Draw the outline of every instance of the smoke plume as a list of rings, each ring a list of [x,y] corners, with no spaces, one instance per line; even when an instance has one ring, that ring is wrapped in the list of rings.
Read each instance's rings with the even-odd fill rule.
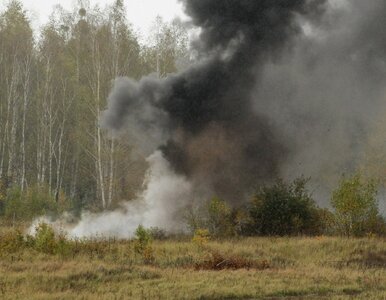
[[[170,168],[169,163],[165,160],[158,150],[148,158],[149,170],[146,176],[145,181],[146,189],[139,195],[137,199],[123,203],[121,208],[115,211],[108,211],[98,214],[85,212],[78,223],[72,225],[71,216],[65,215],[60,219],[53,221],[49,218],[45,217],[35,220],[28,232],[33,235],[38,224],[43,223],[51,224],[57,231],[64,231],[72,238],[87,237],[85,238],[104,237],[129,238],[133,237],[136,229],[140,224],[147,228],[158,227],[169,232],[182,231],[178,220],[178,215],[185,204],[181,199],[187,199],[192,192],[192,188],[189,182],[173,173]]]
[[[311,177],[315,196],[320,204],[328,203],[331,189],[335,187],[341,174],[349,174],[360,168],[372,169],[376,165],[382,164],[378,157],[386,152],[384,148],[377,152],[378,161],[371,166],[366,162],[375,155],[368,152],[374,151],[374,145],[369,143],[369,139],[382,141],[386,138],[385,133],[376,133],[376,127],[380,120],[384,119],[386,105],[386,40],[384,30],[386,23],[386,2],[382,0],[368,1],[353,0],[349,1],[330,1],[325,13],[318,23],[304,25],[305,34],[298,36],[293,48],[283,53],[279,61],[266,63],[255,93],[254,103],[255,109],[271,120],[276,128],[280,128],[281,140],[291,151],[281,166],[281,177],[292,178],[301,174]],[[370,175],[379,176],[370,170]]]
[[[174,172],[186,177],[195,185],[197,190],[207,190],[236,203],[242,201],[253,186],[260,181],[266,181],[279,176],[280,166],[284,163],[289,151],[269,117],[254,109],[254,100],[253,90],[257,83],[265,63],[279,57],[284,48],[291,46],[294,37],[301,32],[300,16],[304,19],[316,16],[323,11],[324,1],[294,0],[273,1],[269,0],[228,0],[184,0],[186,13],[192,18],[193,24],[201,29],[199,39],[193,43],[200,54],[201,60],[187,70],[178,74],[171,75],[164,79],[144,78],[138,82],[127,79],[118,79],[109,99],[109,106],[102,119],[102,125],[111,130],[118,131],[130,127],[145,143],[140,142],[142,149],[149,154],[160,148],[164,156],[170,163]]]
[[[386,174],[379,166],[386,161],[385,132],[382,121],[386,112],[386,40],[384,30],[386,26],[386,2],[382,0],[365,1],[361,0],[182,0],[186,12],[201,32],[191,46],[199,53],[199,59],[187,70],[159,79],[149,76],[137,81],[126,78],[117,79],[109,98],[108,109],[102,116],[101,125],[113,132],[124,133],[149,160],[150,167],[144,192],[134,201],[124,204],[121,210],[98,215],[85,214],[80,223],[69,231],[75,236],[89,236],[97,233],[122,237],[131,236],[135,227],[140,223],[149,226],[159,226],[172,230],[176,228],[175,215],[188,203],[214,195],[222,197],[235,205],[242,203],[256,185],[279,177],[290,179],[302,175],[311,176],[314,193],[320,203],[327,203],[330,190],[343,173],[349,173],[371,161],[372,157],[377,158],[370,168]],[[371,141],[383,141],[379,147]]]

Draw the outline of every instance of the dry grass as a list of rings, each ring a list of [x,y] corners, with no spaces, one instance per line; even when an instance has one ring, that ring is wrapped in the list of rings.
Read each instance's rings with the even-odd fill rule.
[[[249,270],[253,269],[258,270],[264,270],[270,268],[270,265],[268,261],[264,260],[256,261],[258,260],[249,259],[242,257],[234,255],[230,256],[225,256],[217,251],[213,251],[209,250],[208,258],[203,261],[198,262],[194,265],[195,271],[206,270],[212,271],[229,270],[235,270],[244,269]]]
[[[0,254],[0,299],[386,299],[386,239],[346,239],[322,237],[320,238],[253,238],[210,242],[204,247],[200,247],[189,241],[155,241],[152,246],[154,250],[154,260],[151,265],[145,264],[142,256],[137,254],[132,241],[96,241],[80,242],[66,255],[48,255],[28,247],[4,248]],[[3,241],[4,233],[9,240],[9,232],[0,229],[0,245]]]

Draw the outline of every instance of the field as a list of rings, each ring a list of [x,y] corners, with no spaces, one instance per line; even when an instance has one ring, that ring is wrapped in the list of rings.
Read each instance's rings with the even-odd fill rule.
[[[306,238],[248,238],[220,241],[211,241],[201,245],[184,238],[153,242],[151,258],[148,262],[145,256],[135,252],[135,242],[110,240],[100,241],[74,242],[72,250],[61,254],[45,254],[32,248],[22,247],[15,249],[7,249],[4,241],[8,239],[11,233],[3,230],[1,234],[2,252],[0,256],[0,299],[7,299],[386,299],[386,240],[376,238],[356,239],[345,239],[328,237]]]

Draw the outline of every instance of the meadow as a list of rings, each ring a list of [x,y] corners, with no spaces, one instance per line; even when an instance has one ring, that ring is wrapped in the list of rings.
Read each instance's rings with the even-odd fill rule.
[[[7,299],[386,299],[386,239],[374,237],[359,238],[315,237],[298,237],[236,238],[225,240],[193,241],[188,237],[177,237],[151,241],[151,253],[139,253],[137,248],[138,244],[136,240],[106,240],[100,239],[71,241],[55,237],[54,243],[47,237],[43,242],[33,238],[26,238],[14,229],[2,228],[0,232],[0,299]]]

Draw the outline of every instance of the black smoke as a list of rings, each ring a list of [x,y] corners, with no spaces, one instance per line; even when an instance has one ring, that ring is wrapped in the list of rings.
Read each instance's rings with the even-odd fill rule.
[[[385,171],[386,151],[385,143],[386,137],[385,125],[386,105],[386,37],[384,30],[386,23],[386,1],[382,0],[367,1],[355,0],[330,0],[322,17],[314,24],[307,29],[305,34],[297,36],[291,51],[284,51],[279,61],[269,62],[265,64],[254,93],[254,101],[255,109],[271,120],[276,128],[280,128],[281,141],[291,150],[281,168],[281,176],[288,179],[304,174],[312,178],[311,185],[319,204],[327,204],[331,193],[342,175],[348,175],[359,170],[386,183]]]
[[[201,60],[187,70],[164,79],[146,77],[137,82],[130,79],[118,79],[109,99],[109,107],[103,117],[103,123],[107,128],[118,131],[129,128],[136,141],[148,153],[160,148],[175,171],[187,177],[200,188],[209,190],[231,201],[240,201],[257,182],[270,180],[280,175],[281,167],[291,153],[287,143],[282,137],[280,130],[266,114],[255,109],[255,93],[259,86],[259,79],[266,63],[280,59],[282,52],[291,48],[296,37],[302,33],[301,23],[308,19],[317,20],[324,10],[325,0],[184,0],[185,11],[192,19],[193,24],[201,29],[199,39],[193,42],[193,46],[200,54]],[[264,99],[263,103],[269,103],[269,99]]]

